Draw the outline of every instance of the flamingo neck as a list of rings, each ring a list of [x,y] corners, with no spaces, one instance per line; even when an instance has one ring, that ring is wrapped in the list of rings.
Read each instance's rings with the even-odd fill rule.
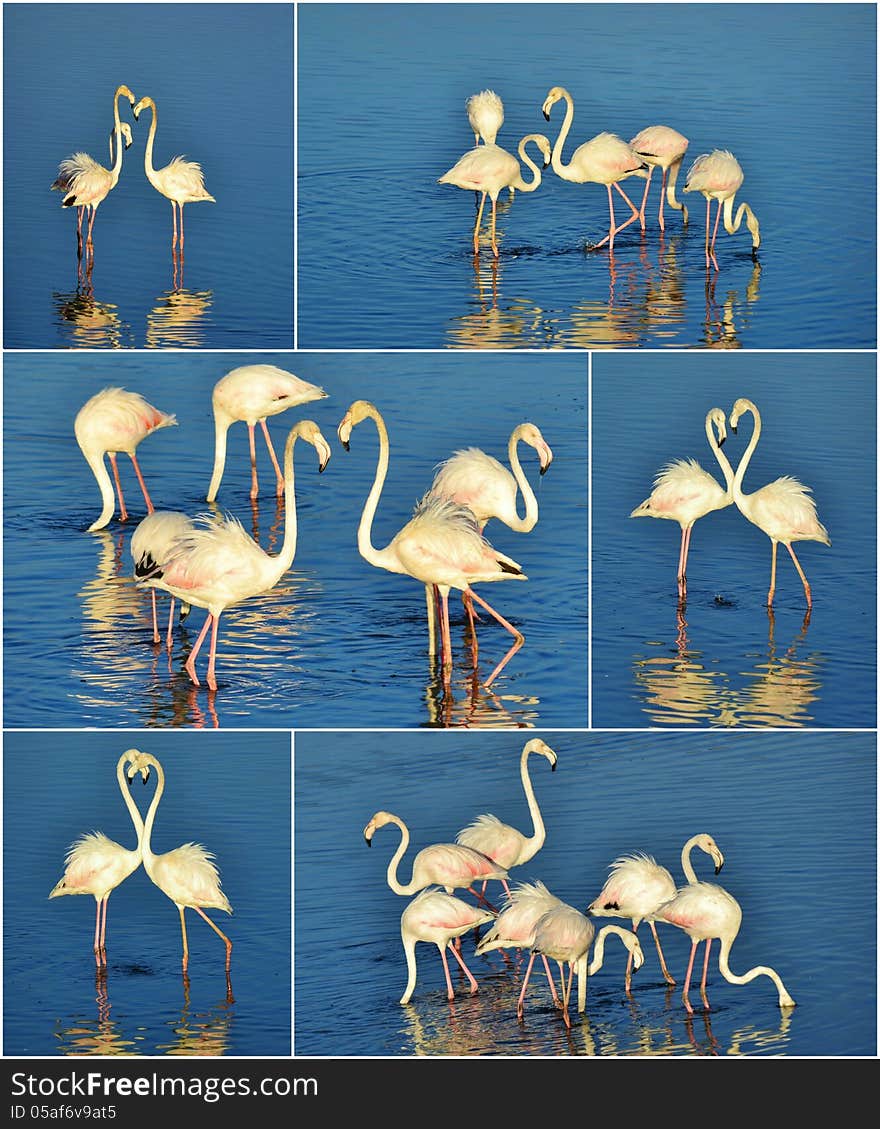
[[[690,856],[693,849],[697,844],[699,836],[694,836],[686,842],[682,850],[681,859],[681,865],[688,884],[693,885],[700,884],[692,864],[690,860]]]
[[[736,933],[731,937],[722,938],[719,959],[719,969],[726,980],[731,983],[739,985],[747,984],[762,974],[772,980],[777,989],[780,1007],[793,1006],[795,1002],[787,991],[781,978],[775,970],[768,966],[756,966],[741,975],[735,974],[729,967],[729,955]]]
[[[111,169],[112,187],[117,183],[121,171],[122,163],[122,152],[123,148],[121,134],[121,122],[118,105],[118,99],[119,95],[114,97],[114,128],[112,136],[115,137],[116,155]],[[111,139],[111,160],[113,147]]]
[[[525,748],[521,755],[521,778],[528,806],[533,824],[533,835],[526,840],[530,853],[519,856],[518,863],[522,863],[534,856],[544,843],[546,835],[544,823],[531,781],[528,766],[528,760],[531,750]]]
[[[150,805],[141,835],[141,852],[145,869],[151,875],[154,862],[156,857],[153,853],[151,847],[151,834],[157,809],[163,793],[165,784],[164,772],[159,762],[154,757],[148,757],[149,762],[155,769],[157,776],[157,783],[156,790]]]
[[[593,975],[602,968],[604,961],[604,954],[606,939],[611,934],[617,934],[625,944],[632,934],[620,926],[609,924],[600,929],[595,941],[592,960],[589,965],[588,975]]]
[[[124,768],[129,756],[129,750],[119,758],[117,765],[117,780],[123,799],[131,817],[137,836],[137,844],[134,852],[140,861],[142,849],[142,839],[144,828],[144,822],[132,796],[125,777]]]
[[[406,1004],[411,997],[416,985],[417,973],[417,969],[415,953],[415,939],[408,936],[403,936],[403,943],[407,966],[407,984],[399,1003]]]
[[[574,108],[573,101],[569,93],[564,91],[563,96],[566,103],[566,111],[563,122],[553,147],[551,158],[551,164],[554,171],[565,180],[576,181],[576,177],[572,175],[572,164],[565,165],[562,160],[562,150],[573,120]]]
[[[285,531],[281,549],[277,555],[269,558],[273,566],[272,570],[273,574],[272,585],[276,583],[292,563],[295,555],[297,540],[297,520],[294,481],[294,446],[299,436],[298,426],[292,429],[287,438],[284,455],[285,509]]]
[[[728,499],[732,497],[734,478],[734,473],[729,461],[723,451],[717,437],[712,419],[707,415],[705,429],[708,442],[723,473]]]
[[[682,163],[682,158],[672,164],[668,171],[666,185],[666,197],[668,205],[674,209],[682,212],[682,217],[684,225],[688,223],[688,210],[685,204],[676,197],[675,192],[675,186]]]
[[[100,529],[107,525],[115,513],[115,499],[114,488],[104,460],[104,453],[92,451],[85,454],[86,459],[96,479],[101,493],[102,503],[102,511],[100,515],[88,528],[90,532]]]
[[[733,483],[733,494],[734,500],[738,506],[747,503],[747,498],[742,489],[742,485],[746,470],[759,440],[761,432],[761,417],[756,405],[747,400],[748,409],[752,414],[754,422],[753,432],[748,445],[738,465]]]
[[[537,500],[519,460],[517,450],[521,435],[521,428],[517,427],[511,435],[508,447],[508,457],[512,472],[525,502],[525,515],[521,520],[517,513],[515,524],[510,525],[513,530],[521,532],[530,532],[538,521],[538,507]]]
[[[528,141],[537,139],[537,135],[528,135],[521,140],[518,147],[519,158],[529,167],[533,175],[532,180],[527,182],[523,180],[521,172],[512,186],[521,192],[532,192],[538,188],[542,179],[542,170],[530,158],[525,147]]]
[[[153,166],[153,148],[157,125],[157,111],[155,103],[152,99],[148,99],[145,104],[151,109],[151,123],[145,150],[144,163],[145,174],[150,182],[156,187],[155,174],[156,171]]]
[[[724,201],[723,212],[723,221],[725,229],[730,235],[738,231],[745,215],[747,227],[752,237],[753,250],[760,246],[760,232],[757,218],[748,204],[743,201],[739,206],[734,219],[733,214],[734,197],[729,197]]]
[[[379,453],[374,481],[367,497],[358,527],[358,548],[362,557],[370,563],[378,567],[389,569],[389,561],[387,550],[379,550],[372,544],[371,537],[372,525],[389,466],[389,443],[387,429],[382,417],[376,409],[371,407],[367,414],[376,424],[379,443]]]
[[[212,475],[206,498],[207,502],[213,502],[216,498],[224,472],[227,443],[227,432],[232,422],[231,418],[216,407],[214,411],[215,425],[215,454]]]
[[[402,885],[397,876],[397,867],[408,847],[410,839],[408,828],[403,821],[395,818],[392,822],[399,827],[401,834],[401,840],[389,863],[387,870],[387,881],[391,889],[397,894],[407,896],[417,892],[412,882],[407,886]]]

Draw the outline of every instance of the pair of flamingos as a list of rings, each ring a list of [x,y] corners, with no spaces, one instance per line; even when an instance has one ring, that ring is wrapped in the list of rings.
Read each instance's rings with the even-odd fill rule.
[[[576,148],[568,164],[561,156],[574,116],[574,99],[566,89],[557,85],[549,91],[541,110],[549,123],[552,106],[564,99],[567,111],[553,148],[545,135],[531,132],[518,143],[519,160],[494,142],[503,119],[503,104],[493,91],[484,91],[468,100],[467,109],[477,144],[437,181],[482,194],[473,233],[473,251],[477,254],[483,210],[487,197],[492,201],[490,239],[494,257],[499,257],[496,235],[497,198],[504,187],[530,193],[540,186],[543,171],[530,158],[525,147],[533,141],[543,157],[543,169],[549,164],[560,178],[574,183],[602,183],[607,189],[610,221],[608,233],[592,249],[607,245],[613,250],[615,236],[637,219],[645,230],[645,211],[653,168],[661,168],[662,178],[658,219],[661,230],[665,230],[663,206],[664,194],[670,206],[681,211],[687,224],[687,210],[675,197],[674,185],[689,142],[681,133],[665,125],[648,126],[627,143],[615,134],[604,131]],[[734,218],[734,199],[745,178],[741,166],[730,151],[717,149],[697,157],[687,175],[684,192],[700,192],[707,200],[705,262],[718,270],[715,246],[722,210],[727,233],[738,232],[744,217],[752,238],[753,257],[760,244],[760,225],[749,204],[741,203]],[[621,181],[633,175],[647,178],[640,208],[634,204],[619,185]],[[615,218],[612,187],[630,207],[630,217],[618,225]],[[715,223],[710,239],[710,212],[712,199],[717,203]],[[523,180],[520,159],[531,169],[532,180]]]
[[[97,208],[117,183],[121,172],[123,147],[128,148],[132,142],[131,127],[119,118],[119,98],[128,98],[135,121],[144,109],[151,109],[152,117],[144,158],[145,173],[151,185],[171,202],[173,214],[173,250],[178,246],[178,209],[180,218],[179,246],[182,254],[184,242],[183,208],[186,203],[205,201],[215,202],[215,198],[206,191],[201,165],[176,155],[165,167],[157,169],[153,167],[153,149],[157,125],[157,111],[155,101],[147,95],[138,101],[127,86],[121,85],[115,90],[113,102],[114,128],[110,137],[111,168],[106,168],[85,152],[78,152],[60,162],[58,176],[50,189],[63,192],[62,207],[77,207],[78,249],[82,252],[82,225],[85,212],[89,215],[86,244],[87,250],[93,250],[92,234]]]
[[[66,857],[64,874],[49,894],[50,898],[66,895],[92,895],[96,901],[94,952],[98,968],[106,966],[106,927],[108,902],[111,894],[142,862],[150,879],[175,905],[179,912],[182,936],[182,969],[187,972],[189,956],[185,918],[185,908],[194,909],[222,939],[226,948],[226,970],[228,975],[231,960],[232,942],[205,913],[204,909],[215,909],[231,914],[232,908],[220,885],[219,874],[212,854],[199,844],[190,842],[168,852],[156,855],[151,849],[151,836],[155,817],[165,786],[163,767],[154,756],[129,748],[117,761],[117,781],[137,835],[137,846],[131,851],[98,831],[84,834],[72,844]],[[156,789],[144,822],[129,790],[131,784],[139,775],[146,784],[152,768],[158,777]]]
[[[754,424],[751,439],[734,473],[721,447],[726,438],[726,420],[722,409],[714,408],[707,413],[705,427],[707,439],[724,475],[724,489],[696,460],[676,460],[668,464],[658,473],[651,495],[631,512],[630,517],[651,517],[676,520],[682,529],[677,577],[680,602],[686,598],[686,564],[693,525],[700,517],[734,503],[745,517],[771,539],[771,571],[767,605],[772,608],[776,586],[777,546],[782,543],[788,549],[803,586],[808,610],[812,607],[811,589],[791,542],[809,540],[831,545],[828,532],[818,519],[815,503],[808,488],[791,476],[783,476],[750,494],[743,493],[742,485],[746,470],[760,437],[762,424],[759,411],[751,400],[738,398],[730,415],[730,425],[735,433],[740,418],[747,413],[752,413]]]

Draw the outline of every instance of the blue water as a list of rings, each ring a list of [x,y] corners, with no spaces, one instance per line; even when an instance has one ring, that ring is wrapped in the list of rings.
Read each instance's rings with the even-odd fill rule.
[[[182,354],[140,354],[7,354],[4,375],[4,725],[11,727],[362,727],[587,725],[587,358],[581,355]],[[333,450],[327,469],[318,477],[314,451],[305,443],[296,445],[297,551],[292,567],[271,592],[223,612],[219,624],[216,693],[204,684],[207,648],[197,658],[201,687],[193,686],[183,668],[206,616],[197,608],[175,634],[172,653],[152,643],[149,594],[135,588],[129,541],[146,508],[126,455],[119,461],[130,518],[90,534],[85,531],[101,510],[97,485],[73,438],[73,419],[85,399],[109,384],[143,392],[156,407],[177,414],[178,426],[149,435],[139,448],[139,462],[155,506],[201,514],[213,463],[212,387],[228,370],[250,361],[272,362],[326,389],[328,396],[269,421],[277,451],[298,418],[315,419]],[[428,655],[424,586],[367,564],[357,551],[357,524],[377,466],[376,428],[368,421],[356,428],[346,454],[335,431],[352,400],[371,399],[384,415],[390,434],[390,468],[374,525],[373,544],[387,545],[429,485],[435,465],[461,446],[476,445],[506,461],[508,436],[528,418],[540,428],[555,457],[542,478],[532,448],[521,446],[520,456],[539,503],[539,524],[527,535],[492,522],[485,532],[496,547],[521,564],[528,581],[477,586],[480,595],[523,632],[526,642],[487,689],[483,684],[509,649],[510,634],[483,613],[476,678],[460,598],[452,594],[453,669],[448,689]],[[230,429],[227,465],[216,505],[240,518],[266,551],[278,552],[285,527],[265,446],[258,435],[261,496],[251,507],[247,430],[241,422]]]
[[[778,1008],[776,991],[764,976],[743,987],[729,984],[718,974],[716,942],[708,983],[710,1006],[688,1021],[680,996],[691,944],[683,932],[660,925],[662,947],[679,987],[666,990],[648,928],[639,929],[646,957],[628,1000],[623,987],[624,949],[608,944],[604,968],[589,981],[586,1014],[573,1022],[570,1036],[551,1003],[544,974],[529,981],[524,1024],[516,1023],[516,1003],[524,966],[506,965],[497,952],[475,958],[471,936],[462,938],[462,954],[478,981],[479,992],[469,996],[463,976],[453,971],[454,1001],[447,1001],[439,952],[429,944],[416,945],[418,981],[409,1005],[398,1004],[406,982],[399,918],[408,901],[387,887],[385,869],[400,840],[396,827],[379,828],[368,850],[361,832],[376,810],[391,810],[408,824],[413,840],[398,872],[406,882],[414,852],[430,843],[450,841],[478,813],[491,812],[529,834],[532,830],[517,767],[524,738],[513,734],[351,734],[297,733],[294,741],[295,853],[294,1053],[341,1056],[528,1055],[854,1056],[876,1054],[876,737],[872,734],[774,733],[646,734],[540,732],[559,757],[555,773],[540,757],[530,758],[532,782],[546,827],[546,843],[531,862],[510,872],[515,881],[543,881],[557,896],[583,910],[601,889],[613,858],[632,851],[650,852],[681,881],[680,851],[687,838],[701,831],[713,835],[726,860],[717,879],[699,851],[693,853],[698,877],[721,884],[740,902],[744,919],[729,960],[735,973],[763,963],[775,968],[798,1005],[787,1014]],[[847,912],[829,912],[829,897]]]
[[[290,1053],[290,826],[290,738],[283,733],[191,735],[172,733],[57,733],[48,741],[44,733],[5,733],[3,753],[4,815],[3,827],[3,1055],[37,1055],[285,1055]],[[234,914],[206,911],[234,943],[228,986],[223,943],[192,910],[185,911],[190,954],[187,984],[181,972],[181,932],[177,909],[139,867],[112,894],[107,905],[107,977],[97,978],[93,953],[95,900],[87,895],[47,899],[62,874],[68,846],[78,835],[97,829],[131,849],[137,841],[115,777],[118,756],[132,746],[151,753],[163,764],[167,785],[156,816],[151,847],[158,853],[195,840],[212,852]],[[131,793],[144,815],[154,792],[154,783],[136,780]]]
[[[876,563],[876,359],[874,354],[744,354],[707,357],[693,353],[677,356],[602,354],[592,362],[592,724],[599,727],[687,726],[876,726]],[[687,604],[679,616],[676,577],[681,532],[677,522],[627,516],[651,492],[654,476],[670,458],[693,458],[722,480],[704,433],[705,414],[717,405],[728,414],[739,395],[753,399],[762,414],[763,431],[743,483],[748,493],[783,475],[793,475],[810,488],[832,545],[801,541],[793,546],[812,588],[813,608],[808,620],[803,588],[786,550],[780,545],[772,616],[766,607],[771,561],[770,540],[732,506],[701,518],[693,527],[688,562]],[[746,416],[722,448],[735,469],[751,435],[751,416]]]
[[[513,348],[517,347],[838,348],[873,346],[876,341],[876,8],[868,4],[525,4],[303,4],[298,9],[298,345],[303,348]],[[606,129],[628,140],[650,123],[670,124],[690,139],[683,172],[697,155],[719,147],[734,152],[746,176],[736,200],[748,201],[761,222],[761,247],[753,263],[747,230],[718,236],[719,275],[704,268],[705,208],[703,196],[685,195],[691,215],[687,230],[674,212],[661,239],[656,219],[659,185],[653,180],[645,236],[632,224],[615,241],[614,251],[583,252],[609,229],[605,187],[564,182],[549,168],[535,193],[502,194],[497,262],[484,242],[475,264],[470,242],[475,216],[473,192],[435,183],[474,142],[463,107],[470,93],[494,88],[506,107],[498,144],[512,152],[525,134],[544,131],[553,141],[562,122],[561,103],[546,124],[540,108],[553,85],[566,86],[575,100],[574,122],[563,153],[566,162],[577,145]],[[622,187],[639,203],[644,182],[630,178]],[[615,192],[617,223],[630,213]]]
[[[8,348],[287,348],[293,345],[293,7],[285,4],[12,4],[4,6],[4,345]],[[138,99],[149,94],[159,108],[153,162],[157,169],[179,153],[201,165],[207,189],[217,200],[184,206],[185,253],[182,265],[172,260],[172,206],[144,177],[144,152],[151,121],[149,109],[135,122],[126,98],[120,100],[121,118],[133,127],[133,144],[125,153],[119,182],[97,209],[91,270],[77,261],[75,209],[62,209],[60,193],[50,191],[60,160],[82,149],[107,167],[114,90],[124,82]]]

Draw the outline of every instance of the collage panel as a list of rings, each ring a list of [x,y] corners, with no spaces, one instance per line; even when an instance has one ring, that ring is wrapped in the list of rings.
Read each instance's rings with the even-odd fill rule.
[[[877,367],[874,353],[739,353],[711,355],[596,354],[592,370],[592,723],[601,728],[684,726],[876,728],[877,715],[877,468],[876,449]],[[677,578],[684,562],[684,587]]]
[[[296,1055],[403,1056],[825,1057],[873,1055],[876,1044],[876,747],[873,733],[664,733],[552,732],[529,734],[296,733],[294,744],[295,862],[294,1047]],[[513,827],[520,863],[477,867],[458,837],[482,828],[485,838]],[[835,917],[832,943],[803,944],[827,915],[828,890],[850,910]],[[327,913],[327,890],[345,889],[345,910]],[[328,954],[336,954],[340,976],[326,976]],[[562,1007],[554,1003],[543,956]],[[339,1007],[347,1012],[344,1026],[332,1021]],[[498,836],[497,855],[510,845]],[[578,975],[570,982],[570,958]]]
[[[7,732],[3,740],[3,1051],[5,1056],[285,1056],[291,1053],[291,796],[290,737],[284,733],[194,735],[153,731],[145,732]]]

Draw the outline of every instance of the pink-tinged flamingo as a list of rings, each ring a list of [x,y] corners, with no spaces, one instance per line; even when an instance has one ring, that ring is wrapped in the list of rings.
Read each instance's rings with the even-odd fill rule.
[[[477,955],[483,955],[491,951],[510,948],[531,949],[534,939],[535,928],[538,921],[549,908],[561,904],[561,900],[551,893],[542,881],[538,880],[534,883],[519,883],[507,892],[505,902],[492,925],[478,942],[475,951]],[[562,1007],[546,954],[541,954],[546,975],[554,1002],[557,1006]]]
[[[753,432],[749,443],[738,465],[732,488],[733,499],[741,513],[753,524],[764,531],[770,539],[772,548],[770,585],[767,600],[768,607],[772,607],[776,583],[777,544],[782,543],[787,547],[802,582],[808,608],[812,607],[811,589],[804,572],[792,547],[792,541],[811,540],[831,546],[828,532],[818,519],[815,502],[811,496],[810,488],[791,476],[780,477],[751,494],[744,494],[742,488],[744,475],[761,433],[761,418],[755,403],[745,398],[738,398],[730,415],[730,424],[735,433],[740,417],[747,412],[752,412],[754,423]]]
[[[569,1005],[574,973],[578,974],[578,1013],[584,1012],[586,1005],[587,979],[601,968],[604,961],[604,940],[610,933],[619,936],[631,955],[636,969],[641,967],[644,957],[638,937],[630,931],[617,926],[605,926],[600,932],[601,943],[596,937],[595,926],[585,915],[569,904],[561,902],[546,911],[536,922],[529,961],[518,1000],[517,1009],[518,1018],[522,1019],[524,1011],[524,999],[535,957],[540,954],[556,961],[559,967],[564,1023],[571,1028]],[[595,938],[597,943],[593,960],[588,963],[588,955]],[[566,963],[570,966],[567,979],[563,968]]]
[[[726,980],[737,985],[745,984],[761,975],[769,977],[776,984],[780,1008],[795,1007],[795,1002],[786,989],[778,973],[768,966],[756,966],[741,976],[732,972],[728,963],[730,951],[741,925],[742,913],[739,903],[723,888],[710,882],[690,882],[678,890],[675,896],[655,910],[654,919],[680,927],[691,939],[691,949],[682,997],[687,1011],[692,1014],[694,1010],[689,1000],[689,989],[696,951],[700,942],[705,940],[706,944],[701,984],[701,995],[705,1009],[709,1010],[706,984],[711,944],[713,939],[720,938],[719,969]]]
[[[408,977],[406,988],[399,1002],[405,1005],[410,999],[416,986],[417,972],[415,948],[417,942],[428,942],[436,945],[440,953],[444,969],[448,999],[453,1000],[454,994],[446,953],[449,947],[468,979],[472,996],[479,990],[477,982],[452,940],[494,919],[494,913],[490,910],[472,905],[439,889],[430,887],[421,891],[406,907],[401,917],[401,935],[407,963]]]
[[[186,203],[205,201],[216,202],[214,197],[205,188],[202,170],[198,163],[186,160],[181,156],[176,156],[164,167],[155,170],[152,161],[154,140],[157,127],[157,109],[153,98],[146,96],[139,100],[133,109],[133,116],[137,121],[141,111],[147,107],[153,112],[145,151],[144,166],[147,178],[154,188],[171,201],[173,214],[173,251],[178,245],[177,216],[179,208],[180,218],[179,248],[182,255],[184,246],[184,231],[183,208]]]
[[[136,457],[136,447],[149,435],[156,431],[177,424],[176,416],[157,409],[139,394],[116,387],[108,387],[97,393],[82,406],[75,419],[74,429],[77,442],[97,481],[101,494],[103,506],[100,516],[88,527],[90,532],[105,527],[113,516],[115,508],[113,485],[104,463],[105,453],[110,460],[119,502],[120,520],[125,521],[128,517],[121,486],[116,457],[119,451],[130,456],[146,503],[148,513],[152,513],[154,509]]]
[[[504,111],[502,99],[493,91],[488,89],[471,95],[466,102],[466,110],[469,122],[475,137],[475,147],[483,140],[487,144],[494,144],[499,130],[504,121]]]
[[[436,183],[448,184],[482,193],[473,233],[473,250],[476,255],[479,250],[479,234],[485,202],[488,195],[492,206],[490,232],[491,245],[494,257],[499,257],[496,235],[497,198],[503,188],[507,187],[526,192],[535,191],[541,183],[542,171],[531,159],[526,151],[527,144],[532,141],[537,145],[544,159],[545,169],[550,158],[550,143],[543,134],[529,134],[521,139],[518,146],[519,159],[525,163],[532,172],[532,181],[523,181],[520,163],[517,157],[494,143],[477,146],[464,154]]]
[[[238,367],[230,371],[215,384],[212,393],[212,404],[215,426],[215,455],[212,475],[206,500],[212,503],[216,498],[224,471],[228,428],[238,420],[248,424],[251,470],[251,499],[255,500],[259,493],[255,447],[255,424],[260,424],[276,475],[276,495],[281,498],[284,490],[284,478],[271,441],[266,419],[296,406],[327,397],[323,389],[271,364],[253,364]]]
[[[639,218],[639,210],[621,188],[619,182],[632,175],[646,176],[645,163],[622,139],[613,133],[601,132],[575,150],[568,164],[563,163],[562,150],[573,120],[574,106],[571,94],[563,87],[557,86],[550,89],[543,105],[544,120],[549,121],[551,107],[560,100],[564,100],[567,106],[563,123],[553,147],[551,161],[553,169],[562,179],[576,183],[603,183],[607,189],[610,217],[609,233],[591,248],[596,250],[609,242],[609,249],[613,250],[615,236]],[[612,193],[612,185],[631,208],[631,216],[620,225],[615,223]]]
[[[695,459],[678,459],[666,464],[655,477],[653,493],[630,513],[629,517],[651,517],[677,521],[681,529],[680,553],[677,574],[679,598],[683,602],[687,593],[686,568],[692,529],[695,521],[713,511],[727,507],[733,500],[734,473],[721,448],[726,439],[726,419],[722,409],[712,408],[705,417],[705,433],[710,446],[721,468],[725,481],[725,489]]]
[[[294,425],[287,438],[284,455],[285,497],[285,534],[279,554],[268,554],[247,534],[239,521],[230,515],[199,515],[197,527],[171,544],[164,561],[140,579],[139,583],[161,589],[189,604],[207,609],[209,614],[184,666],[193,684],[200,685],[195,668],[196,659],[210,626],[212,632],[206,680],[210,689],[216,690],[215,664],[219,617],[225,609],[250,597],[266,593],[274,587],[293,562],[297,538],[297,525],[294,483],[293,449],[297,439],[302,438],[314,446],[318,454],[319,473],[323,472],[330,457],[330,448],[314,421],[304,420]]]
[[[676,891],[676,885],[671,873],[651,856],[641,852],[618,857],[610,866],[610,874],[600,893],[587,908],[587,914],[597,917],[622,917],[631,919],[633,930],[636,934],[641,921],[647,920],[655,942],[664,979],[672,986],[675,981],[668,969],[652,915],[658,907],[673,897]],[[682,867],[688,884],[698,881],[689,857],[693,848],[698,847],[711,856],[715,865],[715,874],[719,873],[724,861],[723,855],[710,835],[698,834],[689,839],[684,845],[681,856]],[[625,986],[628,993],[631,987],[632,958],[630,954],[625,973]]]
[[[409,829],[400,817],[385,811],[379,811],[374,814],[364,829],[364,838],[368,846],[372,845],[373,836],[376,830],[390,823],[398,827],[401,833],[401,840],[388,865],[386,877],[389,887],[398,895],[409,896],[431,885],[441,886],[449,895],[459,888],[468,890],[483,904],[489,906],[483,894],[474,888],[474,882],[490,879],[508,879],[507,871],[481,852],[455,843],[438,843],[423,848],[413,857],[410,882],[404,884],[398,879],[397,868],[407,849],[410,841]]]
[[[706,230],[705,257],[707,269],[712,264],[717,272],[719,268],[715,253],[715,245],[720,218],[723,208],[725,230],[730,234],[738,232],[744,215],[752,240],[752,255],[754,259],[760,243],[759,221],[747,203],[741,202],[733,219],[734,197],[744,181],[743,170],[733,154],[725,150],[715,150],[710,153],[698,156],[688,171],[683,192],[700,191],[706,199]],[[711,240],[709,234],[711,201],[717,200],[717,209]]]
[[[352,403],[336,430],[344,448],[349,451],[351,430],[365,419],[372,419],[376,425],[379,439],[379,454],[374,482],[367,497],[358,528],[358,549],[363,558],[376,567],[415,578],[427,586],[437,584],[441,599],[441,630],[444,676],[448,681],[453,661],[448,609],[448,594],[452,587],[468,594],[514,636],[514,644],[483,684],[488,687],[524,641],[524,636],[477,594],[472,585],[476,583],[526,578],[517,562],[494,549],[480,532],[470,510],[449,500],[425,497],[418,504],[413,516],[384,549],[375,548],[371,541],[371,528],[389,465],[389,443],[386,425],[377,408],[369,401],[359,400]]]
[[[187,907],[194,909],[223,941],[226,949],[226,973],[230,969],[232,942],[206,914],[204,909],[216,909],[229,914],[233,911],[226,894],[222,889],[214,854],[206,850],[201,844],[189,842],[162,854],[154,854],[151,847],[151,836],[157,809],[165,788],[165,774],[160,762],[151,754],[139,753],[134,766],[148,777],[150,768],[155,769],[157,780],[156,788],[141,834],[141,850],[144,868],[151,880],[175,905],[179,912],[182,935],[182,970],[187,973],[189,954],[184,912]]]
[[[130,550],[134,565],[134,573],[136,580],[153,574],[157,567],[161,567],[175,541],[191,532],[195,527],[191,518],[182,512],[161,510],[150,513],[141,521],[132,534]],[[160,643],[157,615],[157,605],[156,588],[151,588],[153,643]],[[175,598],[171,595],[166,640],[166,646],[170,651],[172,644],[172,632]],[[180,622],[189,614],[189,604],[183,603],[180,610]]]
[[[115,91],[113,103],[114,113],[114,127],[110,136],[111,169],[107,169],[85,152],[78,152],[60,162],[58,176],[50,188],[63,193],[62,208],[77,207],[77,236],[80,253],[82,248],[82,225],[85,214],[89,215],[86,244],[88,250],[93,248],[92,234],[97,208],[117,183],[121,172],[123,155],[123,143],[126,150],[132,143],[131,127],[120,119],[118,101],[119,97],[127,97],[133,107],[136,98],[126,85],[120,85]]]
[[[653,125],[642,130],[628,143],[634,152],[648,167],[647,180],[639,212],[641,229],[645,231],[645,211],[654,167],[661,168],[662,174],[658,220],[661,231],[665,231],[664,208],[664,195],[670,207],[682,212],[683,225],[688,225],[688,209],[675,197],[675,185],[688,144],[689,140],[676,130],[665,125]]]
[[[482,814],[456,835],[456,842],[482,852],[508,871],[532,859],[544,844],[546,835],[545,828],[528,769],[528,759],[530,755],[541,755],[550,762],[551,771],[555,771],[558,756],[542,739],[534,738],[525,743],[520,756],[520,774],[526,799],[533,824],[532,836],[526,836],[516,828],[504,823],[492,814]],[[506,879],[503,884],[508,895],[510,891]],[[487,886],[484,881],[483,892]]]
[[[141,836],[144,824],[126,784],[125,764],[132,761],[128,774],[129,783],[140,770],[145,783],[148,773],[133,761],[138,750],[130,749],[123,753],[117,762],[116,777],[122,796],[133,822],[138,839],[135,849],[130,850],[98,831],[83,834],[70,847],[66,857],[64,874],[49,894],[49,899],[65,895],[90,894],[96,899],[96,919],[94,941],[95,960],[98,967],[106,966],[106,924],[109,896],[141,863]]]

